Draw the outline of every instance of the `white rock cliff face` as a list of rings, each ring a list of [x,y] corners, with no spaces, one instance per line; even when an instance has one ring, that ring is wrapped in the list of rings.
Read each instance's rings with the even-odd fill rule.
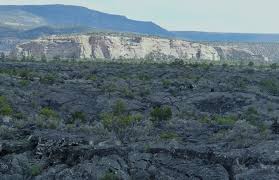
[[[66,58],[75,58],[98,59],[138,59],[149,58],[161,60],[164,56],[167,59],[175,58],[184,59],[192,59],[213,60],[217,61],[221,59],[218,53],[213,47],[196,43],[179,40],[174,40],[159,38],[134,36],[136,37],[115,36],[111,35],[75,35],[71,36],[52,36],[31,41],[17,46],[13,54],[19,57],[22,56],[29,56],[40,57],[45,55],[49,58],[57,57]]]
[[[255,55],[251,52],[246,50],[224,47],[214,47],[207,45],[180,40],[176,40],[143,36],[132,36],[102,35],[94,34],[92,35],[82,35],[60,36],[51,36],[31,41],[30,42],[18,45],[12,54],[18,57],[27,56],[33,56],[39,58],[45,56],[49,59],[58,59],[57,57],[63,58],[84,59],[92,60],[97,59],[145,59],[149,60],[151,59],[159,62],[162,61],[171,61],[175,59],[209,60],[213,61],[226,60],[264,60],[264,57]]]

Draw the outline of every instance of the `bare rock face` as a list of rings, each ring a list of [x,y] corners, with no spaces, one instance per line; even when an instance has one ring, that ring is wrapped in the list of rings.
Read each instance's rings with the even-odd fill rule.
[[[191,59],[214,60],[219,61],[220,57],[215,49],[210,46],[179,40],[174,40],[149,37],[142,37],[138,36],[134,37],[117,36],[107,35],[76,35],[72,36],[52,36],[31,41],[30,42],[18,45],[13,53],[16,57],[25,56],[29,56],[40,57],[44,55],[48,58],[51,59],[58,56],[62,58],[75,58],[98,59],[141,59],[145,58],[152,59],[166,59],[173,59],[177,58],[182,59]]]
[[[151,59],[155,61],[166,62],[176,59],[208,60],[215,61],[237,59],[243,59],[247,60],[260,59],[265,57],[255,57],[253,53],[238,49],[219,47],[218,48],[207,45],[180,40],[176,40],[143,36],[130,36],[89,34],[87,35],[55,36],[51,36],[42,38],[18,45],[12,54],[17,57],[28,56],[32,56],[38,58],[45,56],[49,59],[60,59],[58,57],[68,59],[70,58],[77,59],[81,58],[90,60],[97,59]]]
[[[223,46],[219,46],[215,47],[219,55],[221,60],[247,60],[254,61],[268,61],[268,58],[262,55],[257,55],[252,52],[251,51],[247,49],[243,49],[235,47]]]

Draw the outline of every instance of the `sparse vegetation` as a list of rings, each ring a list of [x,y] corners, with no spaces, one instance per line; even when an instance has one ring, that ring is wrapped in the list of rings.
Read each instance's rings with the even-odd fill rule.
[[[26,80],[22,80],[19,82],[21,86],[26,86],[30,84],[30,81]]]
[[[253,67],[254,66],[254,62],[250,61],[248,64],[248,66]]]
[[[91,81],[96,81],[97,80],[97,76],[93,74],[94,75],[89,76],[87,79]]]
[[[201,62],[191,65],[147,64],[126,64],[106,62],[68,62],[47,62],[43,63],[31,62],[11,63],[1,62],[0,73],[1,94],[0,101],[0,110],[4,115],[0,114],[0,138],[3,143],[0,149],[2,156],[1,163],[10,165],[15,168],[10,162],[19,159],[26,173],[24,177],[46,177],[50,168],[66,167],[62,164],[69,164],[66,169],[72,171],[86,166],[84,158],[94,172],[101,168],[106,170],[117,167],[117,173],[111,171],[99,173],[98,178],[133,178],[139,171],[135,168],[138,164],[154,171],[161,167],[161,157],[167,164],[171,161],[175,163],[181,161],[181,156],[187,152],[187,162],[194,163],[198,162],[199,167],[206,167],[208,172],[213,173],[216,169],[209,167],[198,155],[202,149],[204,156],[211,157],[211,153],[225,153],[228,158],[234,160],[236,152],[238,157],[244,158],[241,152],[250,149],[244,156],[251,157],[250,151],[261,152],[263,146],[268,163],[273,164],[268,159],[269,151],[276,147],[278,124],[270,122],[276,117],[279,106],[275,97],[267,90],[277,86],[272,82],[260,83],[264,81],[276,79],[278,72],[266,65],[260,70],[257,63],[252,68],[257,73],[247,74],[248,62],[244,62],[242,69],[229,63],[227,68],[223,69],[222,62],[215,62],[211,65]],[[255,160],[250,164],[258,168],[258,159],[252,155]],[[148,174],[149,170],[143,169],[140,175]],[[54,77],[49,80],[48,75]],[[93,179],[97,177],[91,173]],[[144,75],[139,79],[140,73]],[[10,172],[9,167],[5,172]]]
[[[36,176],[40,174],[41,174],[42,170],[42,167],[38,164],[33,164],[33,166],[32,164],[30,168],[31,174],[32,176]]]
[[[59,114],[52,109],[48,107],[45,107],[41,109],[39,113],[40,116],[36,119],[36,122],[39,127],[43,127],[47,128],[54,129],[58,128],[61,123],[61,118],[60,120]]]
[[[150,81],[151,79],[151,77],[145,74],[141,74],[138,76],[139,80],[144,81]]]
[[[124,97],[128,98],[133,99],[135,96],[134,92],[129,88],[127,87],[123,87],[125,88],[121,89],[122,94],[123,92]]]
[[[162,107],[156,107],[152,109],[150,113],[151,119],[151,121],[155,122],[166,121],[171,119],[172,117],[172,111],[170,107],[164,106]]]
[[[105,113],[101,114],[101,121],[105,128],[109,129],[110,130],[116,130],[116,131],[124,129],[138,122],[143,118],[140,114],[136,114],[132,115],[126,112],[126,106],[124,102],[120,100],[117,100],[113,106],[112,111],[111,113]]]
[[[131,115],[116,115],[109,113],[105,113],[101,115],[102,122],[105,128],[109,129],[110,130],[116,130],[120,129],[121,130],[126,128],[139,121],[140,120],[138,114],[137,116]]]
[[[207,115],[203,115],[199,120],[200,123],[204,123],[207,124],[211,122],[210,116],[209,118]]]
[[[44,84],[50,84],[51,85],[55,83],[56,79],[55,75],[51,74],[48,74],[42,77],[40,77],[40,82]]]
[[[272,63],[270,66],[271,69],[277,69],[278,68],[278,64],[276,63]]]
[[[113,83],[106,83],[108,84],[104,84],[102,87],[103,91],[107,93],[108,93],[109,97],[111,96],[111,93],[116,91],[117,89],[116,85]]]
[[[172,132],[163,132],[165,133],[161,133],[160,136],[161,139],[166,140],[176,139],[178,136],[176,133]]]
[[[11,116],[13,112],[13,110],[11,106],[7,100],[5,96],[0,96],[0,115],[5,116]]]
[[[266,90],[269,94],[273,95],[277,95],[275,96],[279,95],[279,81],[277,79],[273,78],[269,79],[265,79],[261,81],[260,80],[260,85],[265,92]]]
[[[113,172],[110,171],[106,173],[101,179],[102,180],[120,180],[120,178],[115,174],[117,173]]]
[[[47,118],[57,118],[58,116],[58,114],[52,109],[48,107],[45,107],[40,110],[40,115],[41,115]]]
[[[171,81],[167,79],[163,79],[162,82],[163,87],[167,88],[171,85]]]
[[[125,113],[126,109],[126,105],[123,101],[119,100],[117,100],[113,106],[113,113],[116,115],[120,115]]]
[[[85,121],[86,123],[86,114],[85,113],[80,111],[77,111],[71,114],[72,123],[73,122],[80,121],[84,123]]]
[[[237,120],[238,119],[234,116],[216,116],[213,118],[213,122],[215,122],[220,125],[234,125]]]

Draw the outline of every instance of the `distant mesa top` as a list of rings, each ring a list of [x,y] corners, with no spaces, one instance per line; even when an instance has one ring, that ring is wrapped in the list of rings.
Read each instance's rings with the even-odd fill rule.
[[[279,42],[279,35],[275,34],[245,34],[223,33],[192,32],[186,31],[181,32],[169,31],[159,26],[152,22],[137,21],[129,19],[123,16],[109,14],[78,6],[60,5],[25,5],[21,6],[9,5],[0,6],[0,51],[9,54],[17,47],[17,52],[28,54],[32,51],[33,56],[35,51],[41,55],[45,54],[34,48],[34,44],[40,45],[41,49],[51,49],[53,44],[49,43],[45,38],[52,35],[61,35],[67,40],[75,36],[72,44],[67,45],[75,49],[67,49],[66,58],[74,56],[89,58],[94,57],[123,58],[132,58],[137,57],[141,58],[156,54],[170,56],[177,58],[192,58],[200,59],[204,58],[209,60],[234,59],[256,60],[279,59],[279,53],[270,53],[274,46],[261,46],[256,48],[244,45],[226,44],[212,44],[212,41],[224,42]],[[151,38],[145,38],[135,47],[126,44],[124,48],[136,49],[134,54],[125,49],[120,52],[111,51],[124,47],[117,39],[112,37],[111,41],[115,42],[116,46],[111,45],[104,39],[99,41],[97,50],[93,42],[88,40],[94,38],[92,37],[80,38],[83,35],[94,32],[105,32],[128,35],[129,34],[146,35]],[[61,48],[56,50],[52,48],[52,51],[46,56],[51,56],[56,53],[61,54],[59,50],[67,48],[54,37],[54,45]],[[146,42],[151,42],[154,46],[147,51],[146,49],[150,44],[146,46]],[[93,50],[89,52],[83,53],[85,49],[89,49],[88,43]],[[130,38],[120,41],[126,43],[130,43]],[[170,39],[174,40],[176,47],[172,46]],[[155,36],[160,37],[161,40],[151,39]],[[177,39],[186,40],[188,42],[182,42]],[[86,48],[81,48],[86,44]],[[105,48],[102,43],[106,44]],[[189,42],[194,41],[194,44]],[[198,41],[203,43],[196,43]],[[165,50],[162,54],[162,50]]]
[[[124,32],[128,32],[159,36],[168,37],[176,37],[182,39],[194,41],[220,41],[249,42],[279,42],[279,34],[256,34],[234,33],[212,33],[204,32],[182,31],[169,31],[152,22],[137,21],[129,19],[124,16],[114,15],[101,12],[78,6],[60,5],[27,5],[23,6],[5,5],[0,5],[0,39],[3,35],[3,32],[9,32],[4,35],[10,37],[31,38],[38,37],[42,35],[63,34],[68,33],[78,33],[92,31],[103,31]]]
[[[108,14],[85,8],[84,7],[63,5],[29,5],[27,6],[0,6],[0,26],[4,27],[28,29],[36,28],[42,26],[48,26],[71,27],[75,26],[78,27],[83,27],[90,28],[103,29],[115,31],[122,31],[142,33],[148,34],[157,35],[169,36],[171,33],[155,24],[151,22],[147,22],[131,20],[123,16],[115,15]]]

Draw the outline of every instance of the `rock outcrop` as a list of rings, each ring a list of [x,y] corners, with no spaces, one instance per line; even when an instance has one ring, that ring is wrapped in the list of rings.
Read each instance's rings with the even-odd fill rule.
[[[217,50],[219,57],[220,55],[220,59],[227,60],[237,60],[262,61],[268,61],[268,58],[263,55],[255,54],[249,50],[247,49],[234,47],[224,46],[215,46],[217,47],[213,47]]]
[[[135,35],[130,36],[112,35],[89,34],[87,35],[55,36],[51,36],[42,38],[18,45],[13,53],[16,57],[29,56],[33,56],[38,58],[45,56],[49,59],[69,58],[80,59],[78,58],[87,59],[149,59],[161,61],[171,61],[175,59],[210,60],[214,61],[238,59],[243,60],[261,59],[259,57],[255,57],[253,53],[249,51],[238,49],[215,47],[187,41],[161,38]]]

